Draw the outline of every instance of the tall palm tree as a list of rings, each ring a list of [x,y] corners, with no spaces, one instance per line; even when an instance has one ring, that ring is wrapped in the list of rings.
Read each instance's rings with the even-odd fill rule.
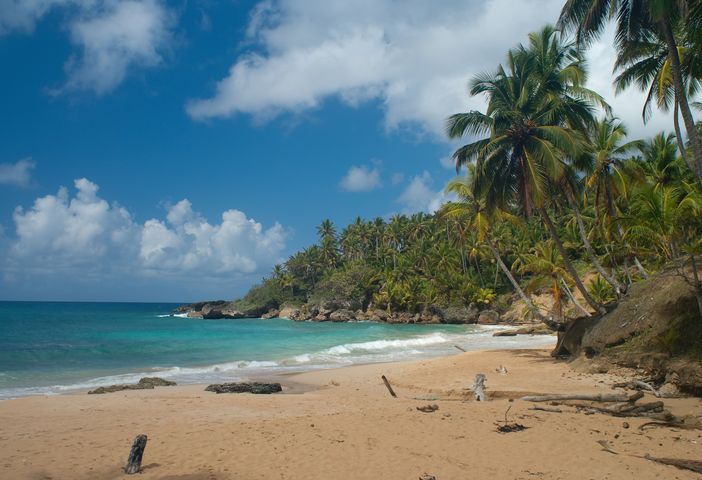
[[[655,38],[666,45],[675,98],[683,118],[694,160],[694,169],[698,182],[702,183],[702,141],[696,128],[686,93],[683,68],[674,32],[679,28],[682,20],[686,16],[688,4],[692,4],[693,10],[692,20],[699,19],[698,11],[702,10],[699,6],[699,1],[661,0],[567,0],[561,12],[559,25],[565,28],[572,28],[576,30],[578,43],[590,41],[601,33],[609,19],[616,19],[616,46],[619,52],[623,52],[631,43],[644,39]]]
[[[494,257],[497,264],[509,281],[520,298],[535,318],[543,320],[543,317],[520,286],[505,263],[490,237],[490,227],[494,217],[501,217],[504,221],[509,215],[496,209],[489,210],[484,199],[475,196],[472,181],[467,177],[458,177],[450,181],[445,188],[445,192],[455,194],[458,200],[444,204],[439,212],[440,216],[452,218],[462,218],[468,227],[474,231],[479,242],[484,242]]]
[[[475,187],[478,194],[484,194],[489,206],[517,202],[524,216],[529,216],[536,210],[540,215],[562,257],[566,269],[588,304],[597,311],[604,310],[588,293],[568,255],[547,209],[549,182],[557,182],[565,172],[564,158],[577,158],[584,147],[584,133],[594,120],[594,109],[592,97],[579,91],[586,76],[582,61],[572,44],[562,44],[556,30],[546,28],[539,34],[547,38],[532,42],[531,48],[521,47],[509,52],[506,67],[500,65],[496,73],[479,75],[471,83],[471,95],[485,94],[488,100],[487,113],[474,111],[452,115],[448,120],[447,131],[450,138],[479,135],[489,135],[457,149],[453,156],[458,168],[476,161]],[[548,58],[535,54],[535,45],[548,44]],[[553,70],[553,74],[544,74],[547,68]]]
[[[686,159],[685,147],[679,121],[679,105],[674,92],[673,80],[667,46],[658,38],[646,31],[647,35],[640,39],[628,42],[623,49],[618,52],[618,56],[613,69],[621,73],[615,78],[616,93],[620,93],[633,84],[637,85],[641,90],[647,92],[642,112],[643,120],[646,124],[651,115],[654,103],[661,111],[668,112],[672,102],[674,127],[680,154]],[[688,98],[694,97],[700,90],[700,80],[694,76],[699,73],[699,67],[692,62],[696,57],[690,52],[691,46],[675,38],[678,45],[678,54],[684,67],[683,74],[686,94]],[[689,164],[690,169],[694,171],[694,164]]]

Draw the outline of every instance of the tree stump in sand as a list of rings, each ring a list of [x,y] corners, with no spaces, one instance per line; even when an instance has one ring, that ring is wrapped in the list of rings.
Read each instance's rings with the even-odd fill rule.
[[[125,474],[133,474],[138,473],[141,469],[141,464],[147,441],[147,435],[143,434],[139,434],[135,439],[131,448],[127,463],[124,468]]]
[[[482,374],[476,374],[474,382],[469,389],[473,391],[477,401],[486,401],[485,386],[486,379],[486,375]]]

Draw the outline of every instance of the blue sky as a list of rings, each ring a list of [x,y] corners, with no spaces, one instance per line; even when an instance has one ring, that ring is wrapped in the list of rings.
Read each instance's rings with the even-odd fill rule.
[[[443,119],[451,113],[481,106],[481,100],[467,97],[464,86],[471,75],[497,66],[507,49],[524,40],[525,34],[556,18],[561,1],[529,0],[515,4],[509,0],[424,2],[279,0],[273,1],[54,0],[18,2],[0,0],[0,60],[5,67],[0,83],[0,300],[187,301],[210,298],[234,298],[263,276],[274,263],[315,240],[314,227],[325,217],[342,226],[357,216],[370,217],[434,209],[442,200],[441,187],[454,173],[447,159],[453,147],[442,135]],[[615,99],[609,88],[612,54],[607,34],[591,51],[591,86],[606,94],[635,135],[653,132],[668,125],[666,116],[658,114],[645,130],[639,119],[640,93],[631,91]]]

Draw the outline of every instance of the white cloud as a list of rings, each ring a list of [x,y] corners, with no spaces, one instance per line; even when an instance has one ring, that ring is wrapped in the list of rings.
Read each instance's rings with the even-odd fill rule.
[[[286,232],[278,223],[267,229],[237,209],[223,212],[220,223],[212,224],[192,209],[191,203],[185,199],[170,207],[165,220],[151,219],[139,225],[126,209],[115,203],[111,204],[98,196],[98,186],[85,178],[74,181],[75,195],[71,195],[63,186],[56,195],[49,195],[36,199],[32,207],[26,210],[18,206],[13,216],[16,229],[15,236],[11,239],[6,261],[9,271],[20,274],[64,272],[79,275],[97,275],[107,272],[120,272],[125,275],[147,276],[155,274],[186,278],[217,277],[266,271],[278,260],[285,246]]]
[[[53,92],[58,93],[81,90],[92,91],[97,94],[107,93],[122,83],[129,71],[138,68],[150,68],[160,65],[172,42],[172,29],[174,25],[174,13],[160,0],[0,0],[0,35],[17,31],[27,33],[33,31],[35,24],[52,9],[62,8],[69,20],[67,26],[71,41],[80,53],[71,55],[65,65],[67,79],[64,85]]]
[[[339,0],[318,1],[312,0],[266,0],[253,9],[247,31],[248,42],[255,42],[255,52],[250,50],[236,58],[227,75],[218,82],[211,98],[191,100],[186,107],[189,114],[196,119],[228,116],[243,113],[266,119],[284,112],[296,113],[319,106],[326,98],[335,97],[352,106],[369,99],[378,99],[383,103],[385,128],[394,129],[406,124],[417,126],[443,140],[445,118],[452,113],[483,107],[482,98],[469,98],[466,83],[475,74],[492,70],[504,59],[508,49],[527,40],[527,34],[550,22],[556,22],[563,0],[488,0],[445,0],[441,2],[373,0],[350,2]],[[591,84],[615,105],[617,112],[637,135],[644,132],[639,113],[644,97],[638,92],[629,92],[616,99],[611,85],[613,60],[612,37],[608,32],[593,48],[591,54]],[[663,126],[671,127],[663,115],[647,131],[651,132]]]
[[[436,191],[432,189],[433,180],[429,172],[425,171],[423,173],[414,177],[396,200],[403,206],[403,213],[413,213],[421,211],[431,213],[436,211],[445,203],[451,199],[442,190]]]
[[[106,2],[104,6],[95,12],[90,12],[72,22],[70,26],[71,40],[82,52],[79,57],[73,57],[65,64],[68,78],[63,90],[91,90],[98,94],[103,94],[112,90],[122,82],[130,68],[139,67],[153,67],[162,63],[162,53],[170,46],[172,15],[158,0]]]
[[[37,21],[54,7],[76,4],[90,4],[94,3],[90,1],[70,0],[0,0],[0,35],[9,33],[13,31],[19,31],[28,33],[33,31]]]
[[[35,162],[31,160],[31,157],[26,159],[23,159],[13,164],[5,163],[0,164],[0,185],[12,185],[24,187],[29,186],[31,179],[31,172],[35,166]]]
[[[380,175],[379,170],[376,168],[371,169],[366,166],[352,166],[340,182],[340,186],[343,190],[351,192],[365,192],[381,187]]]

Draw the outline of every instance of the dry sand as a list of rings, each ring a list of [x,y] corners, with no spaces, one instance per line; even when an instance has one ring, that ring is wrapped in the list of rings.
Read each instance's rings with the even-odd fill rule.
[[[417,479],[426,472],[441,480],[464,479],[700,479],[700,475],[638,458],[634,455],[702,459],[702,431],[661,428],[639,431],[644,419],[621,419],[599,414],[589,416],[564,407],[564,414],[528,410],[533,405],[520,400],[508,401],[527,393],[607,393],[618,378],[605,374],[579,374],[564,363],[552,361],[545,350],[469,352],[440,359],[403,363],[367,365],[293,375],[282,379],[287,393],[267,396],[204,393],[202,386],[168,387],[103,395],[74,394],[50,397],[32,397],[0,402],[0,478],[4,480],[25,479],[165,479],[194,480],[217,479]],[[121,471],[134,436],[141,432],[149,435],[142,475],[126,476]],[[478,371],[487,374],[490,402],[467,401],[464,390]],[[702,416],[702,404],[699,399],[666,400],[666,404],[676,415]],[[496,422],[503,421],[509,407],[508,420],[530,427],[525,431],[507,434],[496,433]],[[399,396],[391,399],[379,377],[385,373]],[[440,409],[433,413],[420,413],[415,407],[435,402]],[[604,451],[598,441],[606,440],[619,456]],[[494,368],[504,364],[509,374],[499,376]]]

